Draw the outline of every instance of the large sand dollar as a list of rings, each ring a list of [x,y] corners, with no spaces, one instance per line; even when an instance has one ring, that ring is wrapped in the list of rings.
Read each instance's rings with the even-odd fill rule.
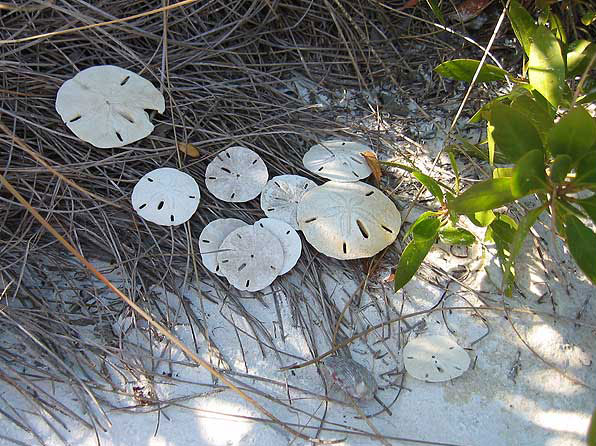
[[[360,153],[370,151],[370,147],[358,142],[339,140],[332,140],[313,145],[303,157],[303,161],[305,168],[317,175],[330,180],[342,182],[352,182],[364,179],[371,175],[372,171],[366,160]]]
[[[301,176],[293,175],[281,175],[273,178],[267,183],[261,194],[260,203],[262,209],[268,217],[284,221],[297,230],[299,229],[297,221],[297,208],[299,203],[306,192],[312,188],[316,187],[316,183],[309,179]]]

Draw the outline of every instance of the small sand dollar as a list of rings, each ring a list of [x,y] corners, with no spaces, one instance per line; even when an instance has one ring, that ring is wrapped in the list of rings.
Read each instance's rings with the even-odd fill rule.
[[[190,175],[173,168],[159,168],[144,175],[135,186],[132,193],[131,199],[134,210],[143,218],[154,223],[165,226],[172,226],[179,225],[189,220],[196,211],[200,200],[200,192],[198,184]]]
[[[284,252],[284,263],[278,275],[282,275],[290,271],[296,264],[302,252],[302,243],[300,237],[294,229],[287,223],[283,221],[271,218],[264,218],[256,222],[255,225],[267,230],[277,237],[281,244]]]
[[[268,179],[268,173],[267,168],[262,159],[253,151],[244,147],[234,146],[218,154],[207,167],[205,184],[209,191],[218,199],[228,202],[245,202],[254,199],[260,194]]]
[[[470,362],[470,358],[466,351],[456,343],[454,339],[448,336],[434,335],[428,336],[420,336],[408,342],[403,351],[403,355],[404,365],[408,373],[419,380],[431,382],[438,382],[450,380],[460,376],[469,368]]]
[[[205,226],[199,237],[199,249],[203,265],[210,271],[216,274],[221,275],[217,261],[217,257],[221,245],[227,236],[235,230],[241,227],[248,226],[248,224],[241,220],[232,218],[218,219],[211,222]]]
[[[217,258],[221,273],[227,278],[231,285],[240,290],[258,291],[270,285],[279,274],[284,264],[284,254],[282,245],[278,238],[269,231],[257,225],[253,225],[240,228],[229,234],[220,246],[220,251]]]
[[[373,398],[378,388],[375,378],[369,370],[360,364],[349,358],[338,356],[331,356],[322,361],[328,380],[339,387],[343,391],[355,399],[365,401]]]
[[[317,186],[313,181],[303,177],[295,175],[281,175],[273,178],[267,183],[261,194],[260,203],[262,209],[268,217],[284,221],[297,230],[299,229],[296,215],[297,213],[297,207],[303,196],[307,191]]]
[[[330,180],[341,182],[352,182],[364,179],[371,175],[372,171],[366,160],[361,154],[363,152],[371,151],[370,147],[359,142],[340,140],[332,140],[313,145],[303,157],[303,161],[305,168],[317,175]]]
[[[363,182],[346,183],[330,181],[307,192],[298,206],[297,217],[300,228],[309,243],[320,252],[328,256],[343,260],[361,258],[373,256],[393,242],[396,238],[401,226],[401,216],[394,203],[380,190]]]
[[[162,114],[165,109],[165,101],[163,96],[152,83],[133,72],[116,66],[102,65],[85,69],[63,84],[58,91],[56,99],[56,110],[69,128],[77,137],[99,148],[121,147],[146,137],[153,131],[154,127],[145,109],[156,110]]]

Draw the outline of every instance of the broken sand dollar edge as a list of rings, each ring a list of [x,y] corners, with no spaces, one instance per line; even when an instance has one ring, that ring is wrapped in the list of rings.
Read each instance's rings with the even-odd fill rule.
[[[268,171],[266,165],[258,154],[247,148],[240,146],[233,146],[219,153],[208,165],[205,172],[205,184],[210,193],[220,200],[227,202],[245,202],[256,198],[262,191],[268,180]]]
[[[306,169],[321,177],[340,182],[352,182],[361,180],[366,178],[372,174],[372,170],[366,160],[361,154],[363,152],[371,151],[370,147],[364,144],[358,142],[341,140],[332,140],[319,143],[313,146],[307,151],[303,157],[303,163]]]
[[[409,341],[404,348],[403,353],[403,359],[406,370],[413,377],[420,380],[430,382],[440,382],[450,380],[460,376],[469,368],[470,362],[470,358],[466,351],[452,338],[448,336],[436,335],[428,335],[424,336],[420,336]]]
[[[274,218],[264,218],[257,221],[255,224],[256,225],[271,232],[280,242],[282,246],[284,255],[284,262],[279,274],[280,275],[286,274],[288,272],[295,266],[300,257],[302,250],[302,243],[299,235],[288,223]]]
[[[225,276],[231,285],[240,290],[253,291],[258,291],[270,285],[279,274],[284,262],[284,254],[282,245],[278,238],[269,231],[256,225],[252,225],[237,229],[228,235],[222,243],[217,258],[220,272]]]
[[[260,205],[266,216],[272,218],[284,221],[296,230],[300,230],[296,217],[298,204],[301,200],[304,194],[309,190],[316,187],[316,183],[309,179],[298,175],[281,175],[274,177],[268,181],[261,193],[260,201]]]
[[[248,224],[241,220],[233,218],[221,218],[213,221],[206,225],[199,236],[199,250],[203,265],[210,271],[218,275],[223,276],[219,270],[219,266],[217,260],[217,256],[221,245],[227,236],[235,230],[241,227],[248,226]]]
[[[133,209],[144,219],[163,226],[176,226],[188,221],[197,210],[200,200],[200,189],[195,180],[189,175],[176,169],[166,167],[156,169],[144,175],[133,188],[131,199]]]
[[[346,183],[330,181],[307,192],[298,206],[297,216],[299,225],[307,241],[318,251],[328,256],[342,260],[371,257],[395,241],[401,226],[401,216],[395,205],[381,190],[361,182]]]
[[[165,109],[165,100],[160,91],[148,80],[131,71],[113,65],[99,65],[82,70],[72,78],[64,82],[57,92],[55,108],[68,128],[79,138],[99,148],[121,147],[141,139],[151,134],[155,126],[150,121],[146,109],[153,110],[163,113]]]

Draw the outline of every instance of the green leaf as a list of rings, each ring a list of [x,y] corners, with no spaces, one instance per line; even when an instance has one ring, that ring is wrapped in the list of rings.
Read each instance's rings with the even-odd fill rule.
[[[513,175],[514,168],[495,168],[493,171],[493,178],[511,178]]]
[[[463,228],[454,227],[454,226],[449,225],[442,228],[439,232],[439,238],[442,242],[453,245],[472,245],[476,239],[473,233]]]
[[[552,182],[557,184],[561,183],[565,180],[573,165],[573,161],[571,157],[565,154],[561,155],[558,155],[553,161],[550,168],[550,177]]]
[[[567,58],[567,77],[582,75],[588,64],[596,52],[596,44],[586,40],[576,40],[568,46],[566,58]]]
[[[507,215],[499,215],[497,219],[495,219],[487,229],[485,237],[486,241],[493,241],[497,251],[497,255],[500,261],[501,269],[505,276],[505,272],[504,268],[508,261],[511,248],[511,244],[513,240],[513,235],[516,231],[518,227],[517,223]],[[512,279],[515,277],[515,272],[511,266],[508,273]]]
[[[487,134],[488,156],[488,161],[491,166],[495,164],[496,145],[494,137],[494,132],[495,128],[489,119],[487,122]]]
[[[540,92],[552,105],[556,107],[560,104],[564,91],[566,70],[564,61],[559,42],[553,34],[544,26],[539,26],[534,33],[530,45],[530,51],[528,65],[528,75],[530,84]]]
[[[435,241],[440,225],[440,220],[432,213],[425,212],[414,222],[408,233],[412,233],[415,241],[423,241],[431,239]]]
[[[427,2],[431,8],[432,12],[442,25],[446,24],[443,14],[440,7],[440,3],[435,0],[427,0]]]
[[[455,59],[439,64],[434,70],[439,74],[444,77],[467,82],[471,82],[475,73],[478,68],[480,61],[469,59]],[[509,75],[506,71],[494,65],[484,63],[476,80],[479,82],[504,81]]]
[[[394,283],[394,289],[397,291],[410,281],[410,280],[418,270],[424,259],[434,244],[434,239],[427,239],[429,240],[420,241],[412,240],[406,247],[402,255],[396,268]]]
[[[460,195],[456,197],[448,203],[449,209],[460,214],[469,214],[481,211],[491,210],[513,201],[518,197],[514,196],[511,190],[511,178],[500,178],[487,180],[476,184],[470,187]]]
[[[522,248],[525,240],[531,228],[539,217],[544,211],[548,205],[544,205],[531,210],[521,219],[511,240],[508,258],[503,268],[504,274],[502,284],[502,289],[507,296],[511,296],[512,291],[513,279],[514,263]]]
[[[565,226],[566,238],[569,249],[578,266],[595,286],[596,284],[596,262],[593,260],[596,259],[596,234],[582,223],[577,217],[571,215],[567,217]]]
[[[596,446],[596,409],[592,415],[589,425],[587,435],[587,445],[590,446]]]
[[[467,217],[475,226],[482,227],[486,227],[490,225],[494,221],[496,217],[492,210],[483,211],[477,212],[473,214],[468,214]]]
[[[508,106],[501,104],[495,104],[491,110],[491,123],[494,127],[493,136],[496,144],[500,150],[510,162],[515,162],[528,152],[535,149],[542,149],[543,145],[538,132],[530,120],[522,113]]]
[[[544,189],[547,184],[544,159],[544,153],[540,150],[532,150],[519,159],[514,169],[511,184],[511,191],[516,196],[524,196]]]
[[[551,12],[549,15],[550,28],[554,33],[556,38],[564,44],[568,43],[567,42],[567,38],[564,25],[561,19],[558,15]]]
[[[554,124],[554,119],[549,110],[545,108],[543,103],[538,102],[530,95],[519,95],[511,103],[512,108],[524,114],[537,130],[541,138],[543,145],[546,141],[546,138],[548,131]]]
[[[589,26],[590,25],[595,21],[596,21],[596,11],[588,11],[581,17],[581,21],[585,26]]]
[[[454,188],[456,193],[460,193],[460,175],[459,170],[455,156],[455,154],[453,150],[449,150],[447,151],[450,161],[450,163],[455,175],[455,184]]]
[[[577,204],[581,207],[594,223],[596,224],[596,195],[592,195],[591,197],[583,199],[577,200]]]
[[[576,167],[576,178],[574,182],[576,184],[596,184],[596,151],[593,151],[582,158],[581,158]]]
[[[533,18],[523,6],[516,0],[512,0],[509,7],[509,17],[513,30],[525,53],[529,56],[530,52],[530,46],[531,38],[536,28],[536,25]]]
[[[444,195],[442,190],[436,180],[431,177],[420,172],[413,172],[413,176],[424,185],[433,196],[438,199],[441,204],[445,203],[444,202]]]
[[[580,106],[573,109],[564,115],[554,127],[548,132],[548,144],[552,155],[555,156],[563,154],[569,155],[573,160],[578,160],[587,154],[596,142],[596,122],[584,108]]]

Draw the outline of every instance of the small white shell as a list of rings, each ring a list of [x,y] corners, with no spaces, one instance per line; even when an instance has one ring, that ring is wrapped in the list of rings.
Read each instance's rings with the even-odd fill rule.
[[[360,364],[351,359],[340,356],[331,356],[322,361],[327,377],[330,381],[352,397],[358,400],[365,401],[373,398],[378,388],[375,378],[370,371]]]
[[[267,168],[262,159],[253,151],[245,147],[233,146],[218,154],[206,168],[205,177],[205,183],[208,190],[218,199],[228,202],[245,202],[256,198],[261,192],[267,182],[268,176]]]
[[[210,271],[221,276],[217,260],[217,256],[221,245],[227,236],[235,230],[242,227],[249,225],[242,220],[231,218],[225,219],[216,219],[204,227],[199,237],[199,248],[203,265]]]
[[[296,231],[287,223],[273,218],[263,218],[254,224],[269,231],[278,238],[282,246],[284,254],[284,262],[279,275],[282,275],[290,271],[296,264],[302,252],[302,243],[300,238]]]
[[[297,207],[303,196],[307,191],[317,186],[313,181],[303,177],[295,175],[281,175],[273,178],[268,182],[261,193],[260,202],[261,208],[268,217],[284,221],[297,230],[299,229],[296,216],[297,212]]]
[[[463,374],[468,368],[470,364],[470,358],[466,351],[455,342],[451,337],[438,335],[432,335],[428,336],[420,336],[408,342],[403,351],[404,366],[409,374],[420,380],[430,382],[439,382],[453,379]]]
[[[330,181],[307,192],[298,206],[298,222],[308,242],[321,253],[334,258],[346,260],[373,256],[395,240],[401,226],[401,216],[394,203],[379,189],[361,182],[346,183]]]
[[[132,193],[131,199],[134,210],[143,218],[154,223],[165,226],[172,226],[179,225],[189,220],[196,211],[200,200],[200,192],[198,184],[190,175],[173,168],[159,168],[144,175],[135,186]]]
[[[240,228],[232,232],[222,243],[218,255],[218,263],[220,267],[220,271],[234,287],[240,290],[258,291],[270,285],[279,274],[284,262],[283,248],[280,241],[271,232],[257,225],[253,225]]]
[[[372,150],[367,146],[358,142],[338,140],[332,140],[312,146],[304,156],[303,161],[305,168],[317,175],[332,180],[340,182],[352,182],[364,179],[371,175],[372,171],[366,160],[360,153]]]
[[[154,128],[145,109],[152,109],[163,113],[165,109],[165,101],[163,95],[151,83],[134,72],[110,65],[102,65],[85,69],[63,84],[58,91],[55,106],[62,119],[74,134],[84,141],[101,148],[121,147],[148,136]]]

